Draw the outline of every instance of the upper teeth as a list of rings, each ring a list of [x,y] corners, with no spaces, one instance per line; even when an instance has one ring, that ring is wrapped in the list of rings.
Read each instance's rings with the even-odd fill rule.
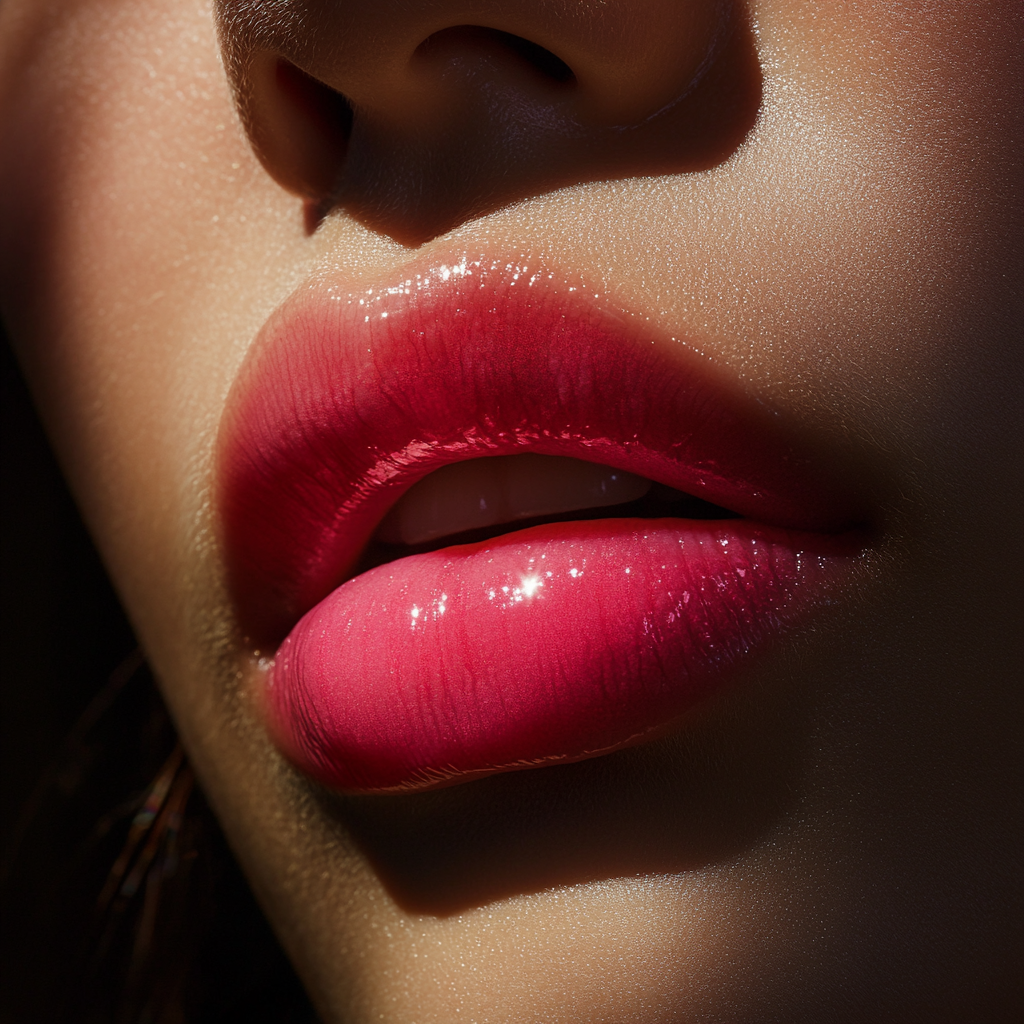
[[[520,519],[563,513],[588,508],[621,504],[642,497],[651,488],[651,481],[607,466],[564,457],[525,454],[484,458],[448,465],[432,473],[411,488],[391,510],[378,529],[378,538],[385,543],[412,545],[424,543],[440,537]]]

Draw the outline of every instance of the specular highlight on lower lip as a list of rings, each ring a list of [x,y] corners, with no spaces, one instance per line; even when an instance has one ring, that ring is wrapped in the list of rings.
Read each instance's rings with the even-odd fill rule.
[[[267,692],[269,717],[278,742],[300,768],[327,786],[349,791],[380,792],[422,788],[501,770],[579,759],[620,747],[671,721],[734,676],[733,671],[830,594],[852,562],[849,542],[761,527],[737,520],[719,523],[630,519],[552,524],[484,542],[401,559],[350,580],[304,616],[278,651]]]

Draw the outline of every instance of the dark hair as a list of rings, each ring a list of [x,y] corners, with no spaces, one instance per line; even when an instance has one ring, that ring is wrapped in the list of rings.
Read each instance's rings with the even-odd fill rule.
[[[259,909],[193,776],[144,660],[59,473],[9,348],[0,338],[3,412],[2,472],[6,487],[2,525],[2,631],[3,685],[0,880],[0,1019],[29,1024],[178,1024],[182,1022],[313,1022],[314,1011]]]

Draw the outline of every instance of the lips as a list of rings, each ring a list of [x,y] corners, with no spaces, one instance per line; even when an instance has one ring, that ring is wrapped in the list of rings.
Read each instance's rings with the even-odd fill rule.
[[[856,506],[793,444],[771,414],[721,380],[689,348],[652,334],[546,273],[463,263],[424,271],[390,287],[353,293],[330,281],[303,288],[267,323],[236,382],[222,423],[217,481],[228,576],[240,623],[254,647],[279,646],[263,701],[271,733],[285,753],[306,773],[336,789],[370,792],[421,788],[499,771],[589,757],[636,741],[677,719],[844,586],[859,549]],[[622,518],[547,523],[475,543],[410,555],[353,576],[359,558],[392,505],[425,475],[452,462],[529,452],[604,464],[696,496],[743,517],[718,521]]]

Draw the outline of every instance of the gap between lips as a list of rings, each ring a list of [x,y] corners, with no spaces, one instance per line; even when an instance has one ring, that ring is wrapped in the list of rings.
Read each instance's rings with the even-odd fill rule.
[[[609,466],[568,457],[527,453],[474,459],[439,468],[417,483],[399,500],[382,521],[356,569],[356,574],[411,553],[419,553],[455,543],[471,543],[537,524],[565,520],[604,518],[665,518],[716,519],[735,518],[737,514],[678,490]]]

